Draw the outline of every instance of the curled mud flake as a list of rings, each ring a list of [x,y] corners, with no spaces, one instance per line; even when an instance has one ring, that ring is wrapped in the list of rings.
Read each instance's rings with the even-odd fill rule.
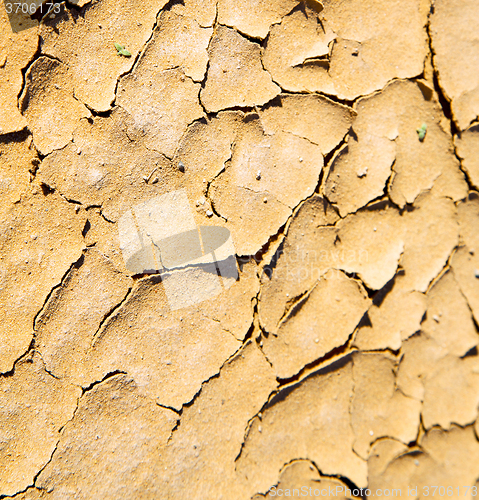
[[[278,377],[284,379],[289,378],[297,373],[306,365],[322,357],[334,349],[344,345],[366,311],[370,304],[367,294],[362,286],[339,271],[329,271],[314,287],[310,293],[290,310],[289,314],[282,322],[278,330],[277,336],[270,336],[264,339],[264,352],[274,367]]]
[[[291,222],[283,247],[276,257],[277,261],[273,269],[265,273],[259,307],[260,316],[264,325],[268,332],[276,332],[278,323],[288,308],[287,304],[296,297],[300,297],[313,287],[314,283],[330,269],[342,270],[347,273],[356,273],[367,286],[377,291],[395,276],[405,243],[402,220],[397,210],[386,202],[364,209],[337,222],[338,217],[327,201],[318,196],[309,199],[299,208]]]
[[[470,20],[479,18],[479,4],[474,0],[441,0],[435,3],[434,12],[431,16],[430,29],[434,56],[433,61],[438,74],[439,84],[451,103],[453,117],[460,130],[465,130],[479,115],[479,84],[474,64],[470,61],[477,61],[479,54],[479,48],[477,44],[477,28]]]
[[[263,59],[265,68],[282,88],[288,91],[321,91],[330,95],[337,95],[334,83],[328,72],[330,47],[336,37],[335,33],[327,26],[326,30],[317,22],[317,14],[313,11],[304,12],[300,10],[295,10],[290,14],[284,17],[280,23],[273,26],[270,31],[264,52]],[[304,63],[308,60],[317,59],[308,64]]]
[[[179,426],[173,433],[167,447],[160,453],[161,461],[158,470],[157,488],[168,498],[182,497],[187,498],[250,498],[257,491],[256,484],[245,480],[236,469],[235,459],[240,455],[246,430],[250,420],[260,411],[269,394],[278,386],[272,369],[254,343],[250,342],[221,368],[220,375],[205,382],[192,407],[184,408]],[[266,454],[262,458],[267,464],[270,454]],[[218,476],[218,469],[223,472]]]
[[[445,352],[459,357],[464,355],[479,343],[479,339],[468,304],[455,279],[453,272],[448,271],[437,281],[433,285],[427,293],[427,315],[425,320],[422,324],[422,329],[428,337],[433,338]]]
[[[134,135],[139,133],[144,135],[143,142],[148,149],[158,151],[169,158],[173,156],[180,140],[186,131],[189,124],[203,117],[204,113],[198,101],[198,93],[201,86],[189,79],[185,80],[183,72],[179,69],[164,70],[157,68],[153,52],[148,51],[133,72],[122,79],[119,88],[118,104],[130,114],[131,120],[128,126],[128,133]]]
[[[109,319],[103,324],[101,329],[91,341],[92,345],[85,353],[83,366],[89,367],[86,383],[90,383],[90,379],[100,379],[109,373],[118,370],[124,370],[133,376],[139,383],[141,392],[161,404],[178,410],[186,403],[191,400],[200,388],[203,381],[216,374],[222,365],[241,345],[230,332],[225,330],[221,323],[202,313],[200,308],[205,304],[172,311],[165,290],[169,281],[177,276],[173,273],[161,282],[155,277],[144,278]],[[189,269],[175,272],[183,274],[178,277],[200,285],[211,286],[210,279],[212,272],[208,269]],[[221,293],[211,300],[222,301]],[[188,368],[183,365],[183,359],[189,359]],[[130,319],[131,310],[135,315],[135,323]],[[144,336],[141,332],[149,331],[150,335]],[[181,378],[174,374],[182,371]]]
[[[408,203],[413,203],[421,193],[434,187],[439,195],[449,197],[456,201],[464,198],[468,189],[454,153],[450,134],[445,132],[440,124],[439,117],[442,113],[438,102],[425,99],[419,84],[403,81],[396,81],[389,84],[380,92],[359,100],[354,107],[358,114],[349,135],[347,145],[336,154],[325,185],[325,193],[329,200],[337,206],[342,216],[352,212],[388,192],[393,202],[402,208]],[[417,140],[416,127],[424,118],[428,116],[428,139],[423,143]]]
[[[479,360],[477,356],[466,357],[461,359],[451,355],[439,360],[435,367],[434,375],[426,380],[424,384],[424,396],[422,412],[422,419],[427,430],[438,424],[443,429],[450,429],[453,424],[464,426],[473,423],[477,417],[477,410],[479,403]]]
[[[59,431],[72,417],[81,393],[81,389],[51,376],[46,372],[39,354],[24,359],[16,364],[14,376],[0,379],[0,427],[2,431],[2,444],[0,455],[3,473],[0,477],[0,490],[3,495],[12,495],[32,484],[37,474],[49,461],[59,439]]]
[[[261,61],[261,50],[258,45],[248,40],[234,30],[226,27],[219,27],[213,36],[208,49],[209,59],[209,66],[206,83],[200,94],[201,101],[207,110],[212,112],[237,106],[242,107],[247,107],[264,104],[280,93],[280,89],[272,80],[270,76],[263,68]]]
[[[99,315],[89,315],[83,304],[87,297],[78,284],[70,293],[78,295],[75,301],[76,309],[54,320],[61,325],[83,323],[82,334],[74,343],[74,352],[64,356],[63,360],[54,354],[62,348],[65,337],[46,328],[47,335],[41,335],[49,356],[64,371],[84,386],[117,370],[128,371],[140,384],[140,392],[166,406],[178,409],[191,400],[200,388],[203,381],[217,374],[221,366],[241,345],[253,321],[252,299],[258,292],[259,285],[254,266],[245,264],[238,280],[233,277],[224,276],[230,287],[220,291],[214,298],[205,300],[200,304],[172,311],[165,290],[173,279],[173,286],[182,279],[185,285],[200,287],[212,286],[212,270],[205,266],[201,269],[190,268],[179,270],[162,277],[161,281],[155,276],[143,278],[125,298],[120,296],[122,282],[116,280],[116,297],[117,303],[99,324]],[[106,298],[98,294],[105,307],[111,306]],[[227,313],[232,310],[236,311],[234,318]],[[67,363],[72,356],[78,362]],[[185,359],[189,359],[187,368],[183,363]],[[145,331],[151,332],[148,336],[142,335]],[[135,318],[132,322],[132,310]],[[175,376],[181,371],[181,377]],[[110,288],[115,286],[112,281]]]
[[[479,126],[477,125],[472,126],[460,135],[455,137],[455,143],[458,156],[462,159],[461,164],[473,186],[477,189],[479,189]]]
[[[369,324],[361,325],[355,335],[354,344],[361,350],[378,350],[387,349],[398,350],[401,346],[402,342],[419,330],[426,308],[426,298],[422,293],[402,290],[400,281],[385,297],[379,304],[373,304],[368,311]]]
[[[217,0],[188,0],[184,2],[171,3],[170,9],[173,13],[186,18],[194,19],[198,24],[200,26],[204,28],[212,27],[214,25],[217,15]]]
[[[202,212],[209,208],[208,201],[210,193],[209,186],[212,181],[220,175],[231,158],[233,146],[244,116],[244,112],[234,111],[219,112],[216,116],[197,121],[190,125],[179,144],[173,160],[178,165],[180,161],[185,165],[185,173],[184,186],[189,195],[189,199],[198,201],[198,206]]]
[[[332,101],[325,97],[312,94],[299,95],[287,94],[282,94],[270,103],[259,114],[261,122],[266,133],[270,134],[282,131],[291,133],[304,138],[320,146],[322,154],[326,155],[342,141],[354,120],[356,113],[350,108]]]
[[[55,188],[68,199],[77,201],[86,206],[102,206],[101,214],[111,221],[115,221],[134,204],[158,195],[158,189],[170,190],[175,189],[180,174],[163,155],[146,147],[145,142],[147,138],[140,133],[132,119],[122,108],[117,107],[110,117],[96,117],[91,123],[83,119],[74,136],[74,141],[59,151],[55,151],[44,160],[37,174],[40,181]],[[155,167],[161,172],[159,184],[145,183],[143,177],[149,175]],[[76,154],[79,147],[83,154]],[[135,137],[136,141],[130,140],[131,136]]]
[[[388,464],[384,471],[371,471],[368,487],[373,491],[380,489],[388,489],[394,491],[410,492],[410,497],[428,492],[432,494],[432,485],[438,485],[450,488],[455,496],[459,490],[459,496],[468,500],[474,499],[472,487],[475,483],[477,476],[477,460],[479,460],[479,448],[471,425],[465,428],[454,427],[449,431],[444,431],[440,429],[433,429],[425,434],[421,441],[421,450],[412,450],[393,458]],[[387,454],[389,450],[385,450],[383,460],[388,460]],[[383,451],[378,445],[377,453],[383,455]],[[460,458],[467,456],[467,460]]]
[[[429,7],[425,1],[415,0],[406,6],[399,1],[392,2],[386,12],[379,0],[361,1],[336,1],[328,0],[321,3],[325,6],[318,12],[312,9],[296,9],[282,19],[281,23],[273,26],[268,37],[264,55],[265,67],[284,90],[299,91],[318,91],[350,100],[383,88],[391,79],[413,77],[422,73],[424,60],[428,51],[425,29]],[[408,20],[407,27],[398,30],[398,25],[403,23],[404,15]]]
[[[350,488],[342,481],[336,478],[322,476],[309,460],[297,460],[290,463],[283,468],[279,477],[279,482],[271,486],[265,494],[259,494],[254,496],[252,500],[271,499],[281,494],[285,496],[294,496],[296,491],[304,494],[312,492],[316,491],[320,491],[323,498],[329,499],[335,497],[341,500],[346,500],[352,498],[352,494]]]
[[[115,98],[115,90],[119,76],[132,68],[134,57],[128,57],[126,53],[137,54],[151,36],[151,30],[154,25],[157,13],[165,4],[166,0],[155,0],[145,3],[138,0],[132,1],[122,0],[118,1],[109,0],[93,3],[87,7],[83,16],[74,17],[73,13],[67,10],[62,17],[62,22],[42,25],[41,29],[42,43],[42,52],[68,64],[75,97],[96,111],[108,111]],[[117,52],[125,57],[112,57],[113,44],[122,39],[128,34],[128,50],[123,47]]]
[[[462,202],[458,204],[457,211],[460,235],[461,239],[466,246],[472,256],[479,254],[479,233],[477,230],[477,220],[479,216],[479,196],[477,192],[471,191],[466,199]]]
[[[401,281],[401,285],[405,290],[425,292],[432,280],[438,276],[447,263],[448,259],[458,242],[458,226],[455,220],[456,209],[452,200],[448,198],[436,198],[432,193],[420,195],[414,205],[415,209],[404,215],[405,241],[404,251],[400,260],[400,264],[405,273],[404,277]],[[428,258],[424,259],[425,254]]]
[[[240,32],[252,37],[264,39],[268,34],[271,25],[279,23],[284,15],[288,14],[297,4],[297,0],[262,0],[258,1],[246,0],[219,0],[218,5],[218,23],[237,29]]]
[[[109,260],[108,260],[95,249],[88,249],[81,262],[72,268],[62,286],[54,291],[36,321],[36,345],[49,371],[56,376],[79,385],[89,385],[91,381],[89,371],[85,366],[85,356],[97,331],[108,316],[123,300],[132,284],[132,280],[117,271]]]
[[[106,499],[120,498],[131,494],[135,496],[153,495],[156,490],[155,477],[148,473],[150,467],[158,468],[159,456],[158,451],[164,448],[172,429],[177,421],[177,414],[168,409],[162,408],[149,399],[140,394],[137,384],[127,375],[117,374],[94,386],[81,397],[74,418],[66,425],[52,460],[37,478],[36,484],[40,488],[51,492],[54,498],[63,498],[73,491],[85,498],[90,497],[90,491]]]
[[[0,17],[0,107],[0,135],[19,132],[25,129],[28,121],[21,115],[17,105],[17,98],[22,89],[23,83],[23,76],[22,72],[29,64],[38,48],[38,22],[25,16],[21,16],[21,22],[26,24],[20,28],[11,22],[3,7]],[[12,4],[13,9],[17,8]]]
[[[460,288],[467,300],[468,305],[472,311],[476,323],[479,324],[479,289],[478,285],[479,273],[479,254],[476,252],[472,253],[467,247],[460,247],[455,253],[451,261],[451,269],[452,267],[454,277]]]
[[[8,212],[3,214],[0,223],[3,229],[0,239],[1,270],[0,309],[3,319],[0,325],[0,373],[6,372],[12,369],[14,361],[27,351],[32,339],[34,318],[42,308],[47,297],[54,287],[58,286],[71,265],[79,259],[84,245],[82,233],[85,223],[84,217],[76,214],[73,206],[54,193],[44,196],[39,194],[23,197],[23,203],[14,205]]]
[[[158,18],[158,25],[146,49],[144,57],[148,58],[150,68],[158,67],[165,70],[180,67],[185,74],[196,82],[200,82],[204,79],[208,62],[208,54],[207,50],[213,30],[212,28],[204,28],[200,26],[194,17],[179,15],[169,11],[163,11]]]
[[[386,182],[391,175],[391,167],[394,162],[396,153],[396,145],[387,138],[360,131],[360,123],[354,125],[354,132],[351,132],[347,145],[340,149],[334,158],[329,171],[324,190],[326,196],[338,209],[341,215],[344,216],[364,206],[370,201],[381,196],[384,191]]]
[[[211,197],[217,212],[228,221],[226,225],[231,230],[238,255],[254,255],[287,220],[292,213],[292,209],[311,194],[317,185],[323,162],[323,158],[319,147],[306,140],[288,133],[265,134],[259,119],[249,119],[245,118],[238,133],[229,167],[212,184]],[[261,179],[257,180],[257,173],[261,168]],[[299,162],[300,156],[305,161]]]
[[[13,205],[19,202],[29,191],[38,195],[40,190],[39,187],[30,183],[30,175],[38,168],[39,160],[36,154],[29,146],[29,140],[24,141],[0,142],[0,197],[1,201],[0,208],[0,221],[4,218],[11,209]]]
[[[419,401],[423,401],[425,392],[424,385],[425,381],[434,376],[438,361],[445,356],[444,350],[435,340],[428,337],[425,334],[421,333],[411,337],[403,342],[401,349],[401,359],[397,375],[397,385],[402,393]]]
[[[414,440],[418,431],[421,404],[416,400],[406,396],[395,387],[395,376],[394,372],[395,360],[382,353],[374,354],[358,353],[354,355],[353,362],[354,393],[351,404],[351,423],[355,436],[354,450],[362,457],[367,458],[369,454],[371,444],[379,438],[384,437],[394,438],[406,444]]]
[[[20,105],[23,115],[27,119],[29,128],[33,133],[35,145],[40,152],[45,155],[62,148],[72,140],[73,131],[80,125],[80,119],[89,117],[90,113],[86,107],[74,98],[71,76],[66,65],[58,61],[45,57],[40,57],[30,66],[26,76],[26,86],[20,101]]]
[[[272,484],[277,484],[281,467],[297,457],[309,457],[323,474],[330,475],[335,474],[346,477],[360,487],[365,487],[367,482],[367,465],[352,449],[354,438],[350,420],[349,407],[353,389],[352,370],[352,362],[346,358],[328,370],[316,372],[304,380],[284,389],[268,403],[262,411],[262,419],[255,418],[251,424],[240,456],[237,461],[237,472],[247,480],[254,492],[267,490]],[[262,467],[258,467],[257,463],[263,463]],[[261,424],[262,432],[258,432]]]

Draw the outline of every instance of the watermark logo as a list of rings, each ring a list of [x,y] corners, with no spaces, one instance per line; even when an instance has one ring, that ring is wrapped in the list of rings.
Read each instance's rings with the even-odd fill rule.
[[[38,26],[39,22],[51,20],[65,10],[65,4],[57,0],[4,0],[3,4],[13,32],[15,33]],[[70,0],[69,3],[74,5],[78,4],[78,0]]]
[[[157,273],[161,275],[168,302],[172,310],[180,309],[203,301],[219,294],[224,288],[229,288],[238,277],[234,246],[228,229],[215,226],[197,226],[185,190],[176,190],[151,199],[135,206],[121,217],[118,224],[120,245],[127,270],[133,275],[149,273]]]

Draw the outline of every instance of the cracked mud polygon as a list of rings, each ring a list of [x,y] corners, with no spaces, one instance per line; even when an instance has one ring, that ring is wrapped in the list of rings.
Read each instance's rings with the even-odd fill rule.
[[[10,3],[5,0],[0,8],[0,497],[19,500],[138,499],[258,500],[280,496],[315,498],[444,497],[473,500],[479,486],[479,3],[475,0],[180,0],[84,0],[52,3],[50,15],[42,14],[48,2]],[[166,236],[181,233],[185,210],[193,215],[187,230],[218,228],[230,237],[235,254],[197,260],[205,245],[175,269],[127,266],[125,256],[132,241],[120,238],[123,216],[172,192],[181,192],[188,208],[171,212],[173,219],[157,220]],[[172,307],[172,282],[178,306]]]

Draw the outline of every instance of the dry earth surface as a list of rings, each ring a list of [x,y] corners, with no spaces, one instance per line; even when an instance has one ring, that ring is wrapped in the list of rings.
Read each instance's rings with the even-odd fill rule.
[[[417,497],[424,497],[428,486],[443,485],[449,498],[472,499],[479,484],[479,1],[473,0],[268,0],[82,0],[61,5],[61,12],[40,22],[25,16],[19,29],[0,4],[0,499],[23,500],[92,499],[141,499],[258,500],[301,487],[342,491],[337,497],[352,498],[355,488],[383,489],[417,487]],[[235,246],[239,278],[213,298],[173,311],[164,292],[172,275],[132,274],[125,265],[118,237],[119,220],[131,207],[177,189],[187,193],[197,225],[228,228]],[[131,56],[117,54],[114,43],[123,45]]]

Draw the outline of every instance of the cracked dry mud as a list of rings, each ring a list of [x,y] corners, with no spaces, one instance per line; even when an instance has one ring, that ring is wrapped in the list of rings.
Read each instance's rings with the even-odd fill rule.
[[[19,500],[96,499],[187,499],[259,500],[276,496],[296,496],[375,497],[377,491],[417,488],[412,497],[422,498],[434,484],[449,497],[472,500],[479,485],[479,61],[478,0],[136,0],[83,0],[63,4],[60,14],[41,22],[27,17],[18,31],[0,4],[0,497]],[[123,258],[118,226],[122,216],[139,204],[178,189],[187,194],[196,225],[229,229],[235,248],[238,274],[213,297],[177,310],[171,307],[167,288],[179,273],[200,288],[208,266],[132,276]],[[113,43],[124,45],[132,57],[118,56]]]

